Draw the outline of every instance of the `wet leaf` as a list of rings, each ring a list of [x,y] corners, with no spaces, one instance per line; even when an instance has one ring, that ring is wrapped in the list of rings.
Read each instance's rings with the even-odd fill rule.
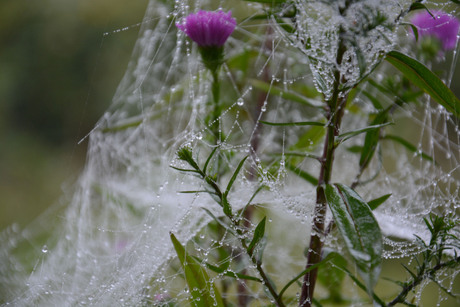
[[[386,60],[403,73],[405,77],[409,79],[413,83],[432,97],[437,102],[458,118],[460,118],[460,101],[450,89],[430,70],[421,63],[416,60],[397,51],[391,51],[386,55]]]
[[[253,238],[249,245],[247,249],[248,254],[251,256],[253,255],[254,251],[254,250],[257,245],[261,240],[264,236],[265,232],[265,228],[266,218],[265,216],[259,223],[256,227],[255,229]]]
[[[382,127],[390,125],[392,125],[392,123],[384,123],[382,124],[374,125],[363,128],[357,129],[358,130],[349,131],[339,135],[337,138],[336,142],[339,143],[341,143],[355,136],[372,130],[379,129]]]
[[[312,175],[307,172],[302,170],[294,165],[288,162],[286,162],[286,168],[290,170],[300,177],[301,178],[312,184],[313,186],[317,186],[318,182],[318,179]]]
[[[386,194],[378,198],[372,200],[368,202],[369,207],[373,210],[377,209],[378,207],[379,206],[385,202],[392,194],[390,193],[391,194]]]
[[[297,122],[279,123],[263,121],[258,121],[261,123],[266,125],[277,126],[325,126],[325,124],[320,122],[314,122],[310,121],[304,122]]]
[[[419,156],[423,157],[422,158],[434,163],[435,163],[434,159],[429,155],[421,151],[417,150],[417,148],[413,145],[404,139],[398,136],[394,135],[386,135],[382,138],[386,140],[391,140],[396,142],[403,146],[408,150]]]
[[[367,131],[365,137],[364,143],[360,158],[359,164],[361,169],[365,169],[370,162],[377,148],[380,137],[380,127]],[[371,126],[376,126],[385,124],[387,120],[387,114],[389,109],[381,111],[371,123]]]
[[[323,106],[323,103],[321,101],[309,98],[306,97],[298,93],[291,91],[285,90],[272,84],[258,80],[251,79],[250,82],[252,86],[269,94],[282,97],[282,98],[305,105],[312,107],[318,108]]]
[[[169,234],[182,267],[185,273],[185,278],[189,288],[191,295],[190,301],[192,306],[201,307],[214,306],[225,307],[220,294],[214,284],[209,280],[209,276],[201,265],[201,264],[192,257],[188,255],[185,249],[172,232]]]
[[[358,271],[364,282],[370,295],[378,280],[380,272],[382,259],[382,235],[377,221],[367,203],[352,189],[344,185],[340,184],[331,185],[327,184],[325,190],[327,202],[333,214],[336,225],[344,241],[345,246],[357,265]]]
[[[218,273],[220,273],[228,277],[231,277],[237,279],[241,279],[250,280],[258,282],[262,282],[262,280],[261,279],[256,277],[243,274],[234,272],[232,271],[222,269],[218,267],[213,266],[209,264],[206,264],[210,269]]]
[[[269,4],[281,4],[286,2],[288,0],[245,0],[243,1],[250,2],[264,3]]]

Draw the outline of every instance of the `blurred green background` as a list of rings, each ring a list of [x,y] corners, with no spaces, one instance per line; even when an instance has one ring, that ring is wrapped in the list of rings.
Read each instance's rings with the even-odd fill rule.
[[[1,0],[0,8],[0,231],[12,223],[25,226],[64,194],[62,190],[74,183],[84,165],[87,141],[77,144],[93,127],[110,103],[113,94],[126,68],[149,0],[45,0],[39,1],[17,0]],[[127,26],[127,30],[114,32]]]

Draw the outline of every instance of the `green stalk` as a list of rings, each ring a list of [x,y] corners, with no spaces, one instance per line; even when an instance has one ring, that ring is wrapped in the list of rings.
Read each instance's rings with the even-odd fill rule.
[[[217,69],[211,71],[212,77],[213,78],[212,83],[213,108],[213,113],[211,123],[212,123],[211,130],[216,139],[216,145],[217,145],[222,141],[221,138],[221,132],[219,131],[220,125],[220,119],[219,121],[220,113],[220,108],[219,104],[220,96],[220,83],[218,77],[218,73],[219,67],[215,68]]]
[[[323,149],[323,154],[321,158],[321,166],[316,193],[317,193],[312,229],[307,257],[307,262],[306,269],[320,262],[323,245],[323,241],[325,224],[325,217],[327,209],[327,204],[324,187],[329,183],[331,178],[335,151],[336,147],[336,138],[339,134],[341,124],[346,104],[347,96],[339,97],[341,92],[340,87],[341,82],[340,77],[340,72],[336,70],[334,74],[334,78],[333,93],[331,99],[327,101],[327,109],[326,118],[328,122],[327,131]],[[311,307],[319,268],[315,268],[305,274],[302,286],[299,306],[306,307]],[[344,45],[341,41],[337,55],[337,63],[340,65],[346,49]]]

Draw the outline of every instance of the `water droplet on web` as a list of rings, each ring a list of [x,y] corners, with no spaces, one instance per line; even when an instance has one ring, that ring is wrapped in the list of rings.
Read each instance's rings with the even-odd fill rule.
[[[45,245],[43,246],[41,251],[43,252],[41,253],[46,253],[44,254],[48,253],[49,250],[48,249],[47,245]]]
[[[237,101],[238,106],[243,106],[244,104],[244,100],[241,98],[240,97]]]

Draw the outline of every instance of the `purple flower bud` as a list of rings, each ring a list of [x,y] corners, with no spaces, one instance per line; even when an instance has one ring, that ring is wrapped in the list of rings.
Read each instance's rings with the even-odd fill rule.
[[[455,48],[457,41],[457,37],[460,25],[460,23],[458,19],[446,13],[439,11],[430,11],[433,16],[432,16],[426,11],[422,12],[414,15],[411,20],[412,24],[416,26],[420,37],[424,37],[433,36],[437,38],[442,44],[442,48],[445,50],[450,50]]]
[[[220,11],[202,11],[202,10],[196,13],[188,15],[181,23],[177,23],[176,26],[185,33],[201,47],[219,47],[223,46],[228,38],[234,30],[236,26],[236,20],[231,17],[231,10],[227,13]]]

